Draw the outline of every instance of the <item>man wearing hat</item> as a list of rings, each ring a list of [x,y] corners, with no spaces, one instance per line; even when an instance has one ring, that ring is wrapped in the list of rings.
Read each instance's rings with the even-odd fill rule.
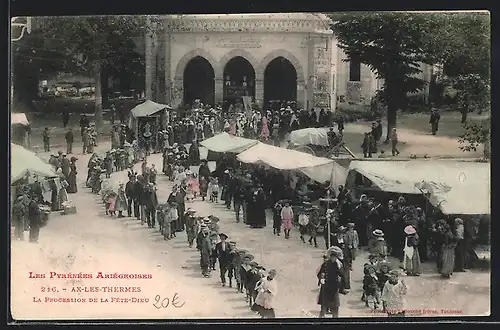
[[[17,197],[12,206],[12,222],[15,228],[15,238],[20,240],[24,240],[24,234],[25,224],[28,211],[27,205],[24,202],[24,197],[22,194]]]
[[[186,230],[189,247],[191,248],[196,237],[196,223],[197,223],[196,219],[194,215],[196,211],[190,208],[188,208],[185,213]]]
[[[51,154],[49,159],[48,162],[51,165],[55,168],[56,171],[59,166],[59,163],[57,157],[57,155],[53,154]]]
[[[139,183],[137,182],[135,173],[129,172],[128,176],[129,180],[125,186],[125,194],[127,198],[127,213],[128,217],[132,217],[132,206],[133,210],[134,217],[139,218]]]
[[[146,217],[147,223],[149,228],[155,228],[156,223],[155,225],[156,210],[158,203],[158,199],[156,191],[156,188],[153,183],[149,183],[147,184],[146,195],[146,202],[145,207]]]
[[[200,252],[200,266],[202,270],[202,275],[209,278],[211,270],[210,264],[211,262],[211,258],[213,251],[212,241],[210,237],[208,228],[206,225],[202,225],[200,234],[197,239],[197,247]]]
[[[216,246],[220,241],[219,234],[216,232],[212,231],[210,225],[208,225],[209,232],[209,236],[211,240],[211,244],[212,250],[210,260],[210,266],[211,270],[216,271],[215,266],[217,262],[217,257]]]
[[[342,251],[339,247],[333,246],[327,252],[330,257],[323,270],[325,272],[319,275],[323,279],[318,298],[318,303],[321,307],[319,317],[324,318],[328,309],[331,310],[333,318],[337,318],[340,304],[339,294],[339,290],[342,290],[341,285],[344,281],[344,274],[341,261],[338,259],[342,258]],[[338,281],[340,277],[341,281]]]
[[[28,207],[29,234],[29,241],[32,243],[38,243],[39,233],[41,225],[41,211],[39,205],[39,200],[37,195],[33,194],[30,199]]]
[[[69,174],[70,170],[70,161],[65,153],[62,154],[61,166],[62,172],[64,175],[66,181],[68,181]]]
[[[215,249],[216,257],[219,262],[221,283],[222,283],[223,288],[226,284],[226,274],[228,271],[231,263],[230,256],[231,248],[230,244],[226,241],[228,237],[225,233],[219,233],[220,241],[215,245]],[[232,287],[232,275],[230,272],[229,281],[229,286]]]

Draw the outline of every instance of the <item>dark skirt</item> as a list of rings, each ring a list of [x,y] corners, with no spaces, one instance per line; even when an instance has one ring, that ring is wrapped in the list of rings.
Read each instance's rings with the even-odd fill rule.
[[[78,189],[77,186],[76,177],[76,173],[72,172],[70,172],[70,173],[68,176],[68,184],[67,193],[70,194],[77,193]]]
[[[266,225],[266,215],[265,208],[262,206],[257,206],[257,209],[254,210],[254,217],[255,215],[254,222],[254,226],[259,227],[265,227]]]
[[[254,303],[252,307],[251,308],[252,311],[259,313],[259,315],[263,318],[274,318],[276,317],[275,312],[273,308],[270,308],[268,309]]]
[[[320,290],[317,301],[318,305],[324,306],[331,309],[335,309],[339,307],[340,303],[339,292],[337,291],[334,293],[330,292],[326,292],[323,285],[320,288]]]
[[[278,215],[274,215],[273,218],[273,228],[276,229],[281,229],[282,224],[282,220],[280,216]]]

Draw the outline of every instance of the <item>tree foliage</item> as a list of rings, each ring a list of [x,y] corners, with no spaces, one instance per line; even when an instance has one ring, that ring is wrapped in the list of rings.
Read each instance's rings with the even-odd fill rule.
[[[482,145],[484,147],[483,156],[484,159],[491,159],[491,148],[490,144],[491,128],[491,117],[478,124],[470,122],[465,124],[465,132],[460,136],[459,143],[461,144],[460,149],[465,152],[473,151],[477,151],[477,148]]]
[[[436,64],[443,64],[445,75],[440,83],[452,86],[457,92],[459,105],[469,110],[487,110],[490,106],[490,17],[488,13],[418,13],[396,12],[355,12],[330,15],[332,19],[332,29],[341,49],[347,54],[348,60],[356,59],[369,66],[384,82],[383,88],[379,93],[379,97],[387,106],[388,135],[396,123],[396,110],[405,106],[408,93],[420,90],[423,86],[422,80],[415,76],[420,72],[419,63]],[[462,138],[463,150],[477,147],[477,143],[488,141],[484,136],[485,126],[465,125],[466,132]]]
[[[148,24],[146,16],[74,16],[72,17],[49,17],[37,18],[38,22],[37,27],[25,42],[25,49],[40,49],[48,53],[43,56],[41,60],[31,54],[32,60],[38,63],[48,63],[43,69],[45,75],[62,71],[76,73],[81,73],[93,76],[96,81],[96,119],[98,126],[102,116],[101,80],[106,81],[108,79],[101,79],[101,74],[116,76],[122,75],[142,75],[138,73],[144,69],[144,58],[137,50],[134,38],[143,38],[145,34],[153,32],[150,28],[153,24]]]
[[[40,32],[44,40],[46,48],[55,50],[63,54],[69,60],[67,64],[72,69],[77,69],[83,72],[91,72],[94,68],[94,62],[98,61],[103,67],[108,66],[112,67],[119,66],[123,58],[130,54],[135,55],[136,46],[132,38],[143,36],[146,28],[146,17],[142,16],[75,16],[73,17],[52,17],[43,19],[43,28]]]
[[[425,41],[421,30],[426,28],[428,21],[425,16],[407,13],[391,12],[356,12],[330,16],[333,22],[331,27],[341,49],[347,54],[348,60],[356,59],[370,67],[380,79],[384,79],[384,85],[380,94],[381,98],[387,106],[387,139],[396,122],[396,113],[398,109],[404,106],[409,92],[415,92],[422,89],[423,81],[415,75],[421,72],[420,63],[426,61],[428,57],[423,48]]]

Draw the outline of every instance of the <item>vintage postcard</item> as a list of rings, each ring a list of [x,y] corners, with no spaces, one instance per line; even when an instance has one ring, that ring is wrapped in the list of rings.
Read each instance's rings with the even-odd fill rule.
[[[333,13],[288,13],[122,16],[14,17],[11,28],[11,211],[10,310],[13,320],[141,320],[297,318],[412,317],[489,316],[490,308],[490,14],[486,12],[337,12]]]

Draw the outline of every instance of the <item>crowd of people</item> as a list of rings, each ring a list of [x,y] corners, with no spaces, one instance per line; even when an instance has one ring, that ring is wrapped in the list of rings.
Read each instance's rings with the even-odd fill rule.
[[[34,243],[38,243],[39,230],[44,224],[48,216],[51,211],[62,211],[67,207],[72,206],[67,195],[77,193],[76,175],[77,175],[76,163],[77,157],[68,158],[66,153],[59,151],[58,153],[50,155],[49,164],[52,165],[57,176],[49,178],[43,179],[36,175],[28,176],[17,182],[14,188],[14,199],[12,205],[13,224],[15,229],[14,237],[19,240],[24,240],[24,232],[29,231],[30,242]],[[50,197],[46,198],[44,197],[50,193]]]
[[[219,220],[216,216],[195,216],[196,212],[185,205],[198,198],[207,203],[222,203],[235,212],[235,220],[254,228],[266,228],[266,209],[272,209],[273,232],[277,237],[284,233],[284,239],[292,239],[296,228],[298,238],[318,248],[317,236],[323,236],[327,252],[317,272],[319,290],[318,303],[321,307],[320,318],[329,313],[334,317],[338,316],[339,294],[348,294],[351,287],[350,276],[353,262],[363,246],[369,250],[369,261],[363,267],[363,300],[367,306],[384,309],[389,316],[405,316],[402,299],[406,292],[406,286],[400,275],[399,267],[390,263],[387,257],[391,256],[403,263],[403,272],[409,276],[420,276],[422,262],[434,259],[439,273],[445,278],[469,268],[471,261],[469,250],[477,235],[474,224],[466,226],[461,218],[446,218],[435,210],[429,211],[426,205],[408,202],[404,196],[389,200],[365,195],[355,198],[353,193],[343,186],[333,187],[330,182],[318,183],[301,174],[284,172],[257,165],[239,163],[234,155],[226,154],[217,160],[215,171],[210,170],[206,159],[201,159],[198,141],[209,138],[222,131],[233,135],[280,143],[288,132],[302,128],[331,126],[334,120],[330,112],[320,111],[295,110],[288,106],[275,112],[246,112],[230,111],[223,113],[222,109],[198,104],[182,118],[173,118],[165,128],[158,127],[156,138],[144,132],[137,132],[137,136],[124,124],[113,126],[112,147],[102,158],[92,151],[96,140],[84,138],[84,153],[93,153],[88,164],[87,186],[96,194],[101,194],[107,216],[134,217],[143,224],[158,230],[166,240],[177,239],[176,233],[186,231],[188,245],[197,249],[200,254],[201,275],[209,278],[219,262],[221,285],[232,287],[234,278],[237,291],[244,294],[250,308],[265,318],[274,318],[273,301],[277,293],[276,272],[256,263],[252,254],[238,248],[236,242],[228,240],[228,236],[220,231]],[[59,172],[64,192],[77,193],[75,156],[68,161],[67,154],[52,155],[50,162]],[[163,153],[163,163],[160,171],[173,183],[173,189],[165,202],[160,201],[157,191],[157,170],[154,164],[149,165],[147,159],[151,151]],[[382,135],[382,124],[377,120],[372,126],[372,131],[366,134],[362,147],[366,158],[372,156]],[[25,219],[33,201],[40,203],[39,194],[30,193],[28,199],[23,192],[15,202],[17,219]],[[114,187],[107,180],[113,172],[127,170],[129,181]],[[52,208],[57,207],[62,191],[53,188]],[[343,118],[335,118],[340,137],[344,128]],[[393,154],[397,154],[397,135],[394,130]],[[142,161],[140,175],[133,170],[134,165]],[[83,121],[82,136],[87,134],[87,124]],[[73,138],[67,139],[69,155]],[[190,168],[200,165],[196,174]]]

